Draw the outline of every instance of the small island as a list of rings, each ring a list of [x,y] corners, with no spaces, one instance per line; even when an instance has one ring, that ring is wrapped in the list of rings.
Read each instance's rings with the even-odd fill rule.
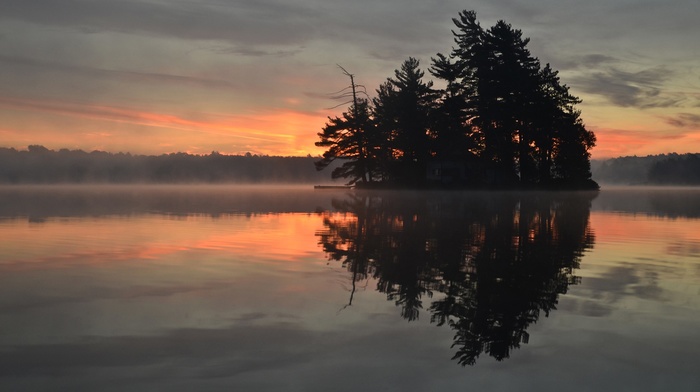
[[[591,178],[590,151],[596,141],[594,133],[586,129],[575,104],[581,103],[558,78],[558,72],[531,55],[527,47],[529,39],[522,37],[522,32],[501,20],[488,30],[481,27],[474,11],[462,11],[454,20],[454,46],[450,55],[438,54],[431,59],[430,73],[442,88],[435,88],[433,81],[426,81],[418,59],[408,58],[376,91],[376,97],[370,99],[364,87],[355,83],[354,75],[341,67],[351,84],[337,96],[345,99],[350,108],[339,117],[330,118],[320,133],[316,146],[328,148],[316,163],[317,170],[322,170],[337,160],[343,163],[333,169],[331,177],[348,179],[347,185],[363,188],[406,188],[597,190],[600,186]]]

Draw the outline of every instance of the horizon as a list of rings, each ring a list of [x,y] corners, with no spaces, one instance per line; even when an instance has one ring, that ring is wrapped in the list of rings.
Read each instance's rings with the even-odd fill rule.
[[[587,128],[595,133],[599,142],[591,151],[593,159],[700,151],[700,69],[696,68],[700,54],[691,50],[700,31],[694,16],[700,13],[700,3],[689,0],[660,5],[636,0],[623,5],[597,1],[582,4],[550,3],[541,0],[513,7],[510,1],[476,2],[468,6],[449,0],[436,5],[387,3],[352,4],[306,0],[261,3],[236,1],[172,3],[143,1],[120,2],[68,0],[32,2],[8,0],[0,17],[0,70],[4,87],[0,97],[1,133],[6,144],[16,149],[37,143],[54,150],[62,148],[154,155],[174,153],[206,154],[215,150],[227,155],[318,156],[324,151],[313,145],[328,116],[339,116],[346,108],[329,98],[329,94],[347,86],[347,80],[335,64],[344,65],[371,94],[410,56],[418,58],[425,73],[436,53],[448,53],[453,44],[451,19],[464,9],[474,9],[485,28],[502,19],[531,39],[528,48],[543,64],[550,63],[573,94],[584,100],[578,105]]]
[[[241,154],[235,154],[223,153],[219,151],[215,151],[194,153],[182,151],[178,151],[150,154],[136,153],[129,151],[86,150],[78,148],[73,149],[62,147],[55,149],[47,147],[41,144],[36,144],[21,148],[0,146],[0,150],[5,149],[13,149],[18,152],[30,152],[28,147],[41,147],[45,148],[50,152],[60,152],[64,150],[71,152],[81,152],[89,154],[95,152],[116,155],[120,154],[136,156],[158,156],[176,154],[188,154],[194,156],[199,156],[204,157],[219,154],[217,155],[240,157],[244,157],[248,156],[255,157],[282,158],[300,158],[321,159],[323,155],[282,155],[260,154],[254,154],[250,152],[246,152]],[[609,157],[600,157],[602,158],[591,157],[591,161],[601,161],[614,159],[635,157],[639,158],[672,155],[695,155],[700,154],[700,151],[683,153],[675,152],[662,152],[657,154],[637,155],[625,155]]]

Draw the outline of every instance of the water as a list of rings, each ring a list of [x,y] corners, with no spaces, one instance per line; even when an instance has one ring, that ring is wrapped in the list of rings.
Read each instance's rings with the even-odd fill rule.
[[[598,193],[359,193],[291,187],[78,187],[0,187],[0,390],[24,391],[125,390],[347,391],[370,390],[426,391],[451,389],[501,391],[696,391],[700,389],[700,191],[696,189],[610,188]]]

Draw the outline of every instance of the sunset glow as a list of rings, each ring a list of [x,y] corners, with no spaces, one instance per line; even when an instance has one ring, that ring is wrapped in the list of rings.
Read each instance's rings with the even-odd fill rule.
[[[340,115],[347,106],[329,97],[350,82],[335,66],[342,63],[373,98],[376,89],[409,56],[417,57],[428,79],[431,56],[449,52],[453,44],[451,19],[466,6],[453,0],[434,5],[347,4],[333,1],[318,8],[313,0],[247,5],[227,1],[178,3],[135,1],[117,3],[68,1],[34,3],[10,0],[0,11],[0,117],[1,146],[22,149],[38,144],[54,150],[62,148],[150,154],[181,152],[301,156],[322,154],[314,143],[328,116]],[[529,49],[543,64],[550,63],[573,94],[582,98],[582,119],[599,139],[592,158],[700,151],[700,74],[695,40],[700,33],[695,17],[700,11],[697,0],[681,0],[660,8],[644,2],[629,6],[597,1],[575,6],[532,2],[515,9],[507,2],[479,2],[473,6],[485,26],[502,18],[531,38]]]

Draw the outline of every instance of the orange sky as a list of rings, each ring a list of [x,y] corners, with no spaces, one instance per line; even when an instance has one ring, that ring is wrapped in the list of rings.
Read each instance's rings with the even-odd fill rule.
[[[409,55],[418,58],[426,71],[436,53],[450,53],[452,20],[465,5],[451,0],[434,4],[356,3],[325,1],[321,7],[313,0],[261,3],[222,0],[216,3],[194,0],[186,4],[135,0],[123,2],[65,0],[37,3],[8,0],[0,17],[0,147],[23,149],[34,143],[53,149],[61,148],[154,154],[170,152],[289,155],[317,155],[323,152],[313,145],[328,116],[340,115],[344,108],[326,109],[337,104],[326,96],[349,83],[335,65],[340,64],[356,75],[357,82],[366,86],[370,95]],[[640,0],[617,4],[596,0],[583,4],[552,4],[539,0],[515,7],[508,1],[478,2],[473,6],[483,26],[488,27],[502,18],[531,38],[529,46],[532,54],[559,71],[562,81],[585,102],[579,106],[585,123],[599,138],[592,158],[679,152],[700,152],[700,76],[698,44],[700,4],[695,0],[679,0],[662,6]]]

